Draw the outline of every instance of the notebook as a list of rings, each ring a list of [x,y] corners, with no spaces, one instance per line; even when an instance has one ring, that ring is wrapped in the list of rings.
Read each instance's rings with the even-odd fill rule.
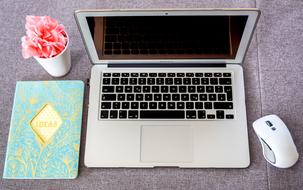
[[[260,14],[259,10],[254,8],[236,9],[219,9],[148,9],[118,10],[84,9],[75,11],[75,18],[90,60],[93,65],[91,69],[89,103],[84,162],[87,167],[171,167],[194,168],[244,168],[249,166],[250,162],[245,101],[244,75],[242,65]]]
[[[20,179],[72,179],[77,177],[78,171],[82,114],[83,103],[84,85],[82,81],[18,81],[16,85],[15,94],[8,139],[6,157],[3,178]]]

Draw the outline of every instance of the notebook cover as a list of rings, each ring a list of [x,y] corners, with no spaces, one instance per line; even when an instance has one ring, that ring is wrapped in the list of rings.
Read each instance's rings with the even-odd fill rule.
[[[21,179],[72,179],[77,177],[78,173],[81,128],[83,103],[84,85],[82,81],[19,81],[16,85],[14,102],[11,119],[3,177],[4,178]]]

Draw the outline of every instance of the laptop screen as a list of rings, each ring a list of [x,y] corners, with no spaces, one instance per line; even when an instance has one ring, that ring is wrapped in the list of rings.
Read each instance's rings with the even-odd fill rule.
[[[243,15],[236,15],[232,16],[226,15],[214,16],[144,16],[86,17],[90,32],[99,58],[104,60],[109,59],[113,60],[126,59],[234,59],[237,53],[247,20],[249,16]]]

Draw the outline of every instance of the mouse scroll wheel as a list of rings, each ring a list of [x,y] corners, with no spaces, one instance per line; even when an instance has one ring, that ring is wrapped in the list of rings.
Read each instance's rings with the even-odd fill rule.
[[[261,138],[260,137],[261,141],[261,142],[263,150],[263,154],[266,159],[270,162],[274,164],[276,163],[276,161],[274,153],[268,144]]]
[[[269,121],[268,120],[264,122],[270,127],[272,127],[274,125]]]

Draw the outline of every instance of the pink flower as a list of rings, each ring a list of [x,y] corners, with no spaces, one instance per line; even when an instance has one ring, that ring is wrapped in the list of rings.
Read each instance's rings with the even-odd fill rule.
[[[64,49],[67,43],[67,38],[66,33],[64,30],[64,26],[60,24],[54,19],[48,16],[26,16],[26,22],[25,26],[26,30],[26,36],[21,37],[22,45],[22,54],[25,59],[29,58],[33,56],[43,58],[50,58],[55,56],[61,53]]]

